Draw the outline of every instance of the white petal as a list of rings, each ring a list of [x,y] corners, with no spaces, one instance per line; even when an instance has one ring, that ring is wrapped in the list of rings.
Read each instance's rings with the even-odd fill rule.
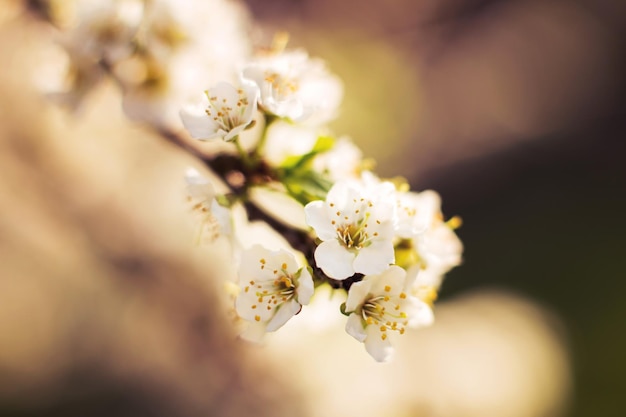
[[[260,87],[264,82],[264,73],[262,68],[255,64],[251,64],[242,70],[241,79],[245,82],[251,82]]]
[[[336,229],[332,226],[331,221],[328,215],[328,211],[325,202],[321,201],[314,201],[307,204],[304,208],[305,216],[305,220],[308,225],[313,228],[320,239],[326,241],[335,239],[337,235]]]
[[[211,211],[218,223],[220,227],[220,233],[223,235],[231,235],[232,231],[232,225],[231,210],[227,208],[220,205],[216,200],[212,200],[211,207]]]
[[[353,312],[348,318],[345,329],[347,333],[353,337],[360,342],[364,342],[367,336],[363,325],[361,316]]]
[[[372,274],[379,274],[386,270],[395,260],[395,258],[392,241],[382,241],[374,242],[370,245],[360,250],[359,251],[354,262],[354,271],[367,275]]]
[[[358,200],[361,198],[360,190],[355,189],[353,181],[347,180],[335,182],[327,194],[326,200],[329,205],[328,209],[332,212],[339,210],[343,210],[348,208],[352,208],[354,198]],[[330,207],[331,205],[335,206],[331,209]],[[352,210],[347,210],[348,212],[352,212]]]
[[[300,156],[310,152],[317,140],[319,135],[317,130],[279,120],[271,124],[266,133],[266,140],[263,152],[268,162],[275,166],[281,165],[288,157],[295,156]]]
[[[233,128],[228,132],[224,132],[223,140],[226,142],[231,142],[236,139],[238,135],[244,131],[248,123],[243,124],[243,123]]]
[[[381,333],[376,326],[367,326],[366,333],[367,333],[367,337],[364,342],[366,350],[377,362],[387,362],[393,357],[394,350],[390,342],[389,338],[382,340]]]
[[[314,255],[317,266],[321,268],[327,276],[338,280],[342,280],[354,275],[355,271],[353,267],[353,263],[355,255],[343,247],[336,239],[323,242],[317,247]]]
[[[277,330],[281,327],[292,317],[300,311],[302,307],[299,303],[294,300],[291,300],[281,304],[273,318],[268,322],[266,330],[269,332],[272,332]]]
[[[429,305],[425,303],[418,299],[418,303],[414,311],[410,312],[406,311],[409,318],[408,326],[413,328],[432,325],[434,322],[434,314],[432,309]]]
[[[270,261],[273,256],[273,252],[259,245],[254,245],[243,252],[239,272],[240,281],[243,285],[247,285],[250,280],[261,281],[274,280],[274,276],[270,267],[263,267],[264,265],[260,260]]]
[[[352,312],[356,310],[359,306],[363,304],[369,293],[370,293],[373,280],[364,280],[352,284],[348,292],[348,296],[346,302],[346,312]]]
[[[314,284],[311,275],[307,269],[303,268],[300,276],[298,280],[298,286],[296,290],[297,297],[297,301],[302,305],[308,304],[314,292]]]
[[[238,315],[245,320],[252,322],[266,322],[271,319],[276,309],[267,310],[265,304],[266,303],[259,303],[257,297],[254,293],[252,287],[248,293],[240,292],[235,301],[235,308]],[[257,306],[254,309],[253,306]]]
[[[207,178],[202,176],[196,169],[192,168],[188,168],[185,172],[185,179],[187,183],[187,191],[191,197],[203,200],[210,200],[214,198],[215,194],[215,190],[211,181]]]
[[[289,274],[296,273],[299,268],[295,258],[293,254],[289,251],[282,248],[277,251],[270,252],[272,257],[268,261],[268,265],[271,269],[280,270],[285,269]],[[285,268],[282,267],[285,266]]]
[[[209,97],[217,97],[216,104],[221,105],[223,104],[234,109],[236,108],[239,97],[236,87],[226,82],[220,82],[208,90]]]
[[[392,265],[383,273],[377,276],[369,276],[365,278],[372,283],[371,293],[377,295],[386,294],[392,296],[398,295],[405,289],[406,285],[405,286],[406,273],[404,269],[396,265]],[[386,287],[390,287],[390,291],[386,291]]]
[[[427,232],[420,236],[418,243],[418,253],[425,259],[426,263],[436,263],[442,269],[444,268],[448,270],[455,266],[458,266],[461,262],[461,254],[464,246],[454,231],[443,222],[439,222],[431,227]]]
[[[241,88],[243,89],[248,100],[248,103],[244,113],[242,116],[243,120],[251,121],[254,113],[257,107],[257,103],[259,96],[259,90],[256,84],[250,82],[244,81]]]
[[[260,209],[271,215],[280,222],[299,229],[308,231],[309,227],[306,222],[305,215],[302,204],[290,196],[282,192],[276,191],[269,187],[251,187],[249,190],[249,197],[252,202],[259,206]]]
[[[211,120],[204,111],[205,110],[197,107],[187,106],[180,111],[180,116],[184,126],[189,132],[193,138],[203,140],[217,138],[221,135],[218,131],[218,125]]]

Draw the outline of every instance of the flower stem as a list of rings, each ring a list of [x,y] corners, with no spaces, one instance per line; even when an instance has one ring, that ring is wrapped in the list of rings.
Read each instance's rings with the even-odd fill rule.
[[[264,147],[267,140],[267,134],[269,126],[277,119],[277,116],[267,113],[264,114],[265,121],[262,134],[254,150],[255,159],[259,159]]]
[[[249,154],[248,153],[243,147],[240,142],[239,138],[238,136],[234,138],[233,142],[235,145],[245,167],[251,169],[255,167],[256,165],[255,160],[258,158],[252,159],[251,159]]]

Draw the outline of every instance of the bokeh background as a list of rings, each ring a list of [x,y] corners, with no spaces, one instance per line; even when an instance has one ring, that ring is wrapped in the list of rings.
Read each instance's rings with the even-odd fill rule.
[[[261,348],[238,343],[223,314],[217,276],[224,267],[219,250],[193,248],[184,205],[179,202],[180,174],[188,166],[202,165],[191,156],[123,117],[114,85],[97,88],[79,114],[68,113],[41,98],[27,75],[42,65],[40,51],[49,47],[49,33],[15,1],[0,1],[0,109],[0,414],[10,416],[65,416],[336,415],[549,417],[623,416],[626,412],[621,396],[626,384],[625,234],[626,230],[626,106],[626,7],[622,1],[488,0],[405,1],[247,0],[251,17],[259,25],[251,35],[263,43],[277,30],[289,31],[291,46],[300,46],[325,59],[346,84],[345,100],[334,130],[350,135],[366,154],[375,158],[381,176],[404,175],[416,190],[435,188],[443,197],[445,215],[460,215],[465,222],[458,232],[465,244],[464,264],[447,275],[437,307],[437,325],[406,338],[393,365],[375,365],[337,324],[325,327],[304,315]]]

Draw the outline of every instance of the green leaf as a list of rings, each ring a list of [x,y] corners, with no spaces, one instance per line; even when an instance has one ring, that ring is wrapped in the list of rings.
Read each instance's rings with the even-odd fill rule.
[[[312,201],[325,199],[326,195],[331,187],[333,183],[322,174],[311,170],[299,172],[297,170],[290,174],[286,174],[282,181],[290,195],[304,205],[305,205]]]
[[[319,136],[311,151],[305,154],[296,156],[291,156],[286,158],[281,165],[286,171],[291,172],[295,170],[299,170],[304,168],[308,168],[308,162],[312,160],[317,154],[329,151],[335,145],[335,139],[329,136]]]

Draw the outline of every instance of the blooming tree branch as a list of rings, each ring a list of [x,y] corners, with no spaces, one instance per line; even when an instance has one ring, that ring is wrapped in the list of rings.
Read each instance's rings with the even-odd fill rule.
[[[238,273],[232,311],[247,324],[246,334],[257,339],[280,328],[309,304],[318,286],[327,284],[347,297],[340,312],[347,316],[346,329],[377,362],[391,359],[394,340],[409,329],[433,323],[433,305],[445,273],[461,263],[462,244],[453,230],[461,224],[457,217],[445,222],[438,194],[433,191],[411,192],[407,184],[383,180],[369,170],[360,150],[348,138],[338,137],[325,125],[336,116],[343,94],[342,84],[321,59],[309,57],[305,50],[285,50],[285,41],[252,53],[244,28],[241,10],[220,0],[186,0],[190,10],[198,6],[198,14],[181,14],[179,4],[173,0],[118,0],[97,6],[78,0],[79,20],[58,38],[68,58],[70,73],[90,75],[73,80],[64,90],[50,94],[74,108],[102,77],[112,79],[122,91],[123,107],[129,117],[143,123],[180,148],[200,159],[221,182],[220,187],[194,169],[185,174],[190,211],[197,219],[199,243],[210,245],[223,236],[228,238]],[[207,3],[221,6],[210,9],[231,15],[214,18],[214,27],[202,21]],[[205,74],[218,74],[220,78],[208,80]],[[231,27],[232,22],[240,22],[242,27]]]

